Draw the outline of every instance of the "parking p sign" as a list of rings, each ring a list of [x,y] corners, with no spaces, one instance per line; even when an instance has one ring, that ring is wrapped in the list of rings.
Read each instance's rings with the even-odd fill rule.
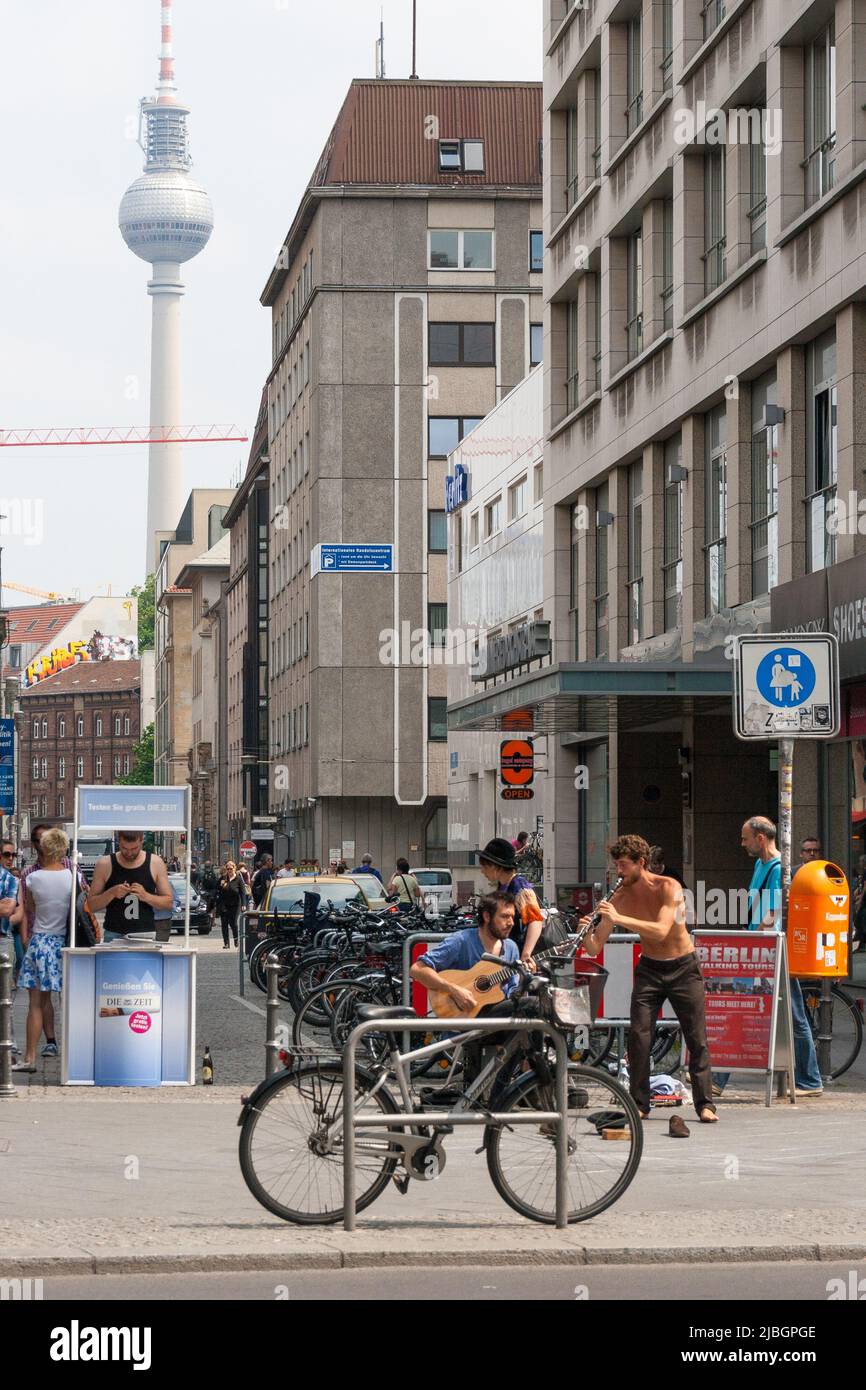
[[[743,740],[802,737],[825,738],[837,736],[840,726],[840,702],[837,638],[830,634],[778,634],[740,637],[737,644],[735,692],[735,734]]]

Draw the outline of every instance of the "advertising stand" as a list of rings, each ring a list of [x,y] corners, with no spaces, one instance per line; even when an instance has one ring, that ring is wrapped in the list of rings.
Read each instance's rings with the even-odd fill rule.
[[[186,832],[187,854],[184,942],[181,948],[130,935],[119,941],[92,947],[76,945],[77,875],[73,875],[69,945],[63,952],[63,1027],[61,1075],[63,1085],[126,1086],[194,1085],[195,1049],[195,954],[189,942],[191,851],[191,787],[77,787],[72,860],[77,866],[79,831],[113,836],[118,831]]]
[[[790,1101],[795,1103],[793,1030],[785,935],[772,931],[730,931],[701,929],[695,932],[695,945],[705,985],[707,1038],[713,1070],[766,1075],[766,1106],[771,1105],[774,1076],[779,1078],[779,1094],[787,1091]]]

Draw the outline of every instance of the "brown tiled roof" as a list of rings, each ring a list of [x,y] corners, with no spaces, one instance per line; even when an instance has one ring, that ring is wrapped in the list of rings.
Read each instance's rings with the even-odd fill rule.
[[[80,662],[21,691],[21,699],[25,700],[58,694],[85,694],[122,693],[139,688],[141,681],[141,664],[139,660],[110,660],[102,662]]]
[[[439,81],[355,79],[351,86],[310,184],[314,186],[353,184],[420,185],[447,187],[542,187],[538,145],[542,135],[543,100],[541,83],[480,83]],[[430,116],[438,117],[438,132],[441,139],[478,138],[485,140],[485,173],[471,174],[439,171],[438,139],[428,137]]]
[[[31,605],[4,609],[8,625],[8,642],[16,644],[38,643],[42,645],[58,633],[86,605],[79,603]]]

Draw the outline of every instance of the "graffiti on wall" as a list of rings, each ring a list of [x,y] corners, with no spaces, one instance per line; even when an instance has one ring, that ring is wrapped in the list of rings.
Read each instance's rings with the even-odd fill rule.
[[[41,654],[25,668],[21,683],[26,687],[32,686],[76,664],[110,660],[130,660],[138,657],[136,638],[107,636],[97,630],[88,641],[74,640],[63,646]]]

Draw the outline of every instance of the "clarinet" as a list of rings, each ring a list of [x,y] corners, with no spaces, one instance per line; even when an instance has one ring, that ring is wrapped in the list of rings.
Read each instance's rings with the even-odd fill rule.
[[[580,945],[587,935],[597,927],[601,921],[601,915],[596,909],[586,926],[578,931],[578,939],[577,944]],[[599,900],[599,904],[610,900],[615,895],[622,885],[623,881],[622,877],[618,877],[613,885],[607,893]]]

